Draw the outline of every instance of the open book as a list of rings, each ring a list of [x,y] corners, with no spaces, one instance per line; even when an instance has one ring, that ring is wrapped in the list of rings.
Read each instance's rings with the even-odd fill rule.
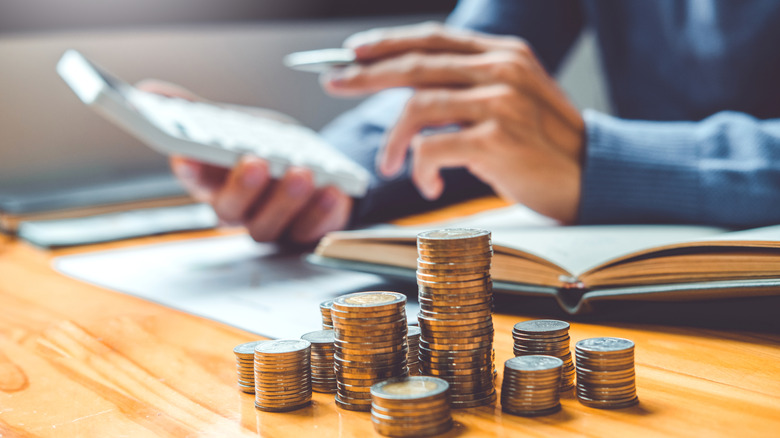
[[[373,229],[329,233],[308,260],[314,264],[413,278],[416,267],[416,234],[421,230],[450,227],[469,227],[484,228],[492,231],[494,255],[491,273],[495,290],[521,294],[554,296],[562,307],[572,314],[588,312],[596,300],[696,300],[744,296],[780,295],[780,225],[736,232],[712,227],[665,225],[613,225],[561,227],[536,217],[521,206],[483,213],[456,222],[418,227],[384,227]]]

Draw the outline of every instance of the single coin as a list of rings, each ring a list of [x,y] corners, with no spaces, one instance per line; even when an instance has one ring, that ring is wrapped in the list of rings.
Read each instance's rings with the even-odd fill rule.
[[[609,337],[602,337],[600,338],[592,338],[579,341],[576,345],[576,349],[586,352],[620,352],[634,348],[634,343],[628,339]]]
[[[552,356],[538,355],[528,355],[511,358],[505,362],[505,367],[512,370],[521,371],[535,371],[548,370],[562,367],[564,363],[561,359]]]
[[[335,339],[335,332],[332,330],[321,330],[317,331],[311,332],[305,334],[301,336],[301,339],[308,341],[313,345],[320,344],[332,344]]]
[[[255,401],[255,407],[259,410],[270,412],[288,412],[300,409],[307,407],[311,404],[311,400],[309,400],[297,405],[276,407],[277,406],[266,406],[260,405]]]
[[[569,323],[564,321],[544,319],[532,320],[520,322],[514,325],[513,330],[519,333],[539,334],[542,333],[552,333],[568,331],[570,327]]]
[[[578,395],[577,397],[579,402],[584,405],[590,407],[602,409],[619,409],[629,407],[636,405],[639,401],[638,396],[628,400],[616,402],[612,401],[605,401],[590,399],[586,397],[582,397]]]
[[[371,408],[371,400],[359,401],[352,400],[346,401],[337,393],[335,397],[335,402],[338,407],[347,410],[362,412],[369,412]]]
[[[387,305],[399,305],[406,302],[406,296],[397,292],[379,291],[374,292],[360,292],[349,294],[336,298],[333,304],[333,308],[339,309],[351,307],[371,307]]]
[[[481,229],[465,228],[450,228],[444,229],[420,232],[417,236],[417,239],[422,241],[439,240],[470,239],[481,238],[490,238],[491,234],[490,231]]]
[[[449,384],[444,380],[438,378],[426,376],[410,376],[410,377],[390,379],[371,386],[371,393],[378,397],[388,399],[403,399],[405,400],[422,398],[434,396],[445,393],[449,389]]]
[[[254,341],[241,344],[235,347],[233,351],[237,355],[244,355],[253,356],[256,346],[266,342],[271,342],[268,340],[263,340],[259,341]]]
[[[268,354],[280,354],[298,352],[311,347],[311,343],[304,340],[296,340],[293,339],[289,340],[276,340],[259,344],[255,348],[255,353]]]

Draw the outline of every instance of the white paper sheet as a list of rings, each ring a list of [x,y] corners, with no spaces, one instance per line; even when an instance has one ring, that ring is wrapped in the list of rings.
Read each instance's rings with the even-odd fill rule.
[[[383,279],[375,275],[331,270],[308,265],[303,262],[300,255],[280,253],[274,245],[254,243],[246,234],[233,236],[193,240],[55,258],[53,264],[55,269],[74,278],[159,303],[166,306],[221,322],[273,338],[298,338],[306,332],[321,329],[320,303],[348,292],[379,289],[388,290]],[[414,322],[419,309],[415,301],[407,304],[407,317]]]

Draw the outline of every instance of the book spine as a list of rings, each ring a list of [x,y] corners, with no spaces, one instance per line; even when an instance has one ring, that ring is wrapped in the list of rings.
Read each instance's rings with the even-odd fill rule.
[[[562,289],[586,289],[585,283],[575,277],[562,275],[558,278],[562,283]]]

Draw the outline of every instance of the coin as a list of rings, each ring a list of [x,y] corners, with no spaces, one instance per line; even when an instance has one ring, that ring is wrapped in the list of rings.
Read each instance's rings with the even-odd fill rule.
[[[577,350],[585,352],[604,353],[625,352],[634,349],[634,343],[628,339],[609,337],[603,337],[599,338],[592,338],[579,341],[576,346]]]
[[[333,300],[326,300],[319,304],[322,320],[322,330],[329,330],[333,328],[330,312],[333,304]]]
[[[568,333],[570,325],[564,321],[544,319],[519,322],[514,325],[512,332],[514,342],[513,351],[516,356],[539,355],[548,355],[556,357],[564,361],[562,369],[561,391],[566,391],[574,388],[574,366],[569,345],[570,339]]]
[[[561,409],[560,401],[561,373],[564,363],[560,358],[543,355],[529,355],[511,358],[505,362],[504,373],[504,378],[502,383],[501,400],[502,411],[511,414],[525,416],[534,416],[545,415],[556,412]]]
[[[242,392],[249,393],[254,393],[254,353],[256,346],[269,341],[265,340],[259,340],[240,344],[234,348],[233,352],[236,356],[237,363],[238,382],[239,388]]]
[[[621,338],[602,337],[582,340],[575,345],[575,356],[577,363],[577,382],[576,391],[578,400],[586,406],[607,409],[616,409],[631,406],[639,402],[636,393],[634,362],[634,352],[635,346],[632,341]]]
[[[321,330],[303,334],[301,339],[311,342],[311,372],[312,390],[318,392],[323,392],[328,393],[336,391],[336,377],[334,367],[334,350],[335,332],[332,330]]]
[[[389,379],[374,385],[370,388],[371,402],[371,418],[376,431],[384,435],[402,437],[444,433],[452,427],[452,420],[448,401],[449,385],[446,381],[434,377],[424,376],[411,376],[409,377]]]
[[[254,353],[254,382],[255,404],[257,409],[275,412],[287,411],[301,408],[310,404],[312,387],[311,378],[310,359],[311,343],[305,340],[276,340],[262,343],[255,346]]]
[[[331,311],[334,328],[333,357],[333,368],[336,378],[336,405],[344,409],[363,411],[370,410],[370,392],[370,387],[379,381],[408,374],[407,361],[409,350],[407,343],[407,321],[405,312],[406,296],[395,292],[379,291],[348,294],[335,299]]]

